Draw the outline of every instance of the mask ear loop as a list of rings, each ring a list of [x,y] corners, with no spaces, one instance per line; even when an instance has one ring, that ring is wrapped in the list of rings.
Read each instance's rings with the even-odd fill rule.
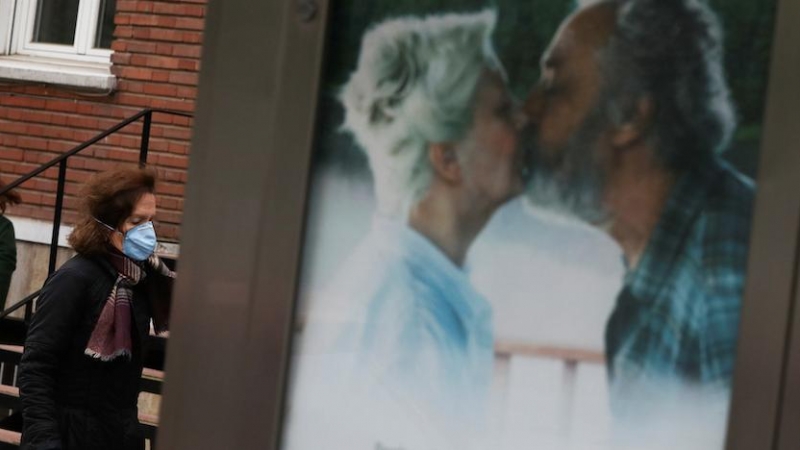
[[[113,232],[117,232],[123,235],[124,237],[124,233],[114,228],[102,221],[95,217],[92,217],[96,222]]]

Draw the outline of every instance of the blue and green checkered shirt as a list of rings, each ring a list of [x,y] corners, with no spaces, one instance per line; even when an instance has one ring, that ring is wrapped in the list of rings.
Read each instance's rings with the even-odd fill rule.
[[[637,266],[627,274],[624,285],[606,328],[606,352],[613,396],[632,393],[644,384],[668,382],[705,386],[729,387],[733,370],[748,247],[754,192],[754,184],[723,161],[715,158],[695,167],[678,179],[659,221]]]

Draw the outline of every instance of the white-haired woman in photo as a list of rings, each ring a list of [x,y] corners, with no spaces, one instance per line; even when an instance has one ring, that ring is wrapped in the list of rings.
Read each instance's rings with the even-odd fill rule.
[[[331,364],[313,372],[322,377],[319,389],[333,388],[339,376],[347,379],[371,402],[370,415],[385,428],[387,422],[378,403],[405,412],[412,421],[449,424],[466,431],[485,410],[493,364],[493,335],[491,306],[473,287],[463,267],[468,249],[496,210],[523,190],[524,158],[516,136],[524,123],[507,90],[504,71],[490,44],[496,18],[492,10],[479,13],[391,19],[376,25],[364,35],[358,64],[340,95],[345,111],[345,126],[366,153],[373,176],[377,207],[372,229],[341,268],[332,287],[315,299],[299,347],[299,353],[328,355]],[[298,395],[305,389],[302,363],[295,388]],[[358,395],[349,395],[348,406],[358,405]],[[382,441],[371,445],[391,446],[402,443]],[[317,396],[308,402],[323,402]]]

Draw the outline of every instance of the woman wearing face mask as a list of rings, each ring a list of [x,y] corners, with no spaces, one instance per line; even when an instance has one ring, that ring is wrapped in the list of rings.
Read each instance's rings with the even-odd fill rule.
[[[342,267],[332,285],[311,300],[309,318],[299,344],[300,354],[307,357],[299,363],[295,402],[297,430],[302,430],[301,420],[335,424],[332,430],[346,440],[359,433],[346,432],[340,410],[364,410],[363,419],[344,419],[372,432],[364,441],[339,441],[336,448],[412,448],[410,439],[418,439],[419,448],[468,448],[469,438],[484,418],[494,358],[491,305],[472,286],[464,266],[468,249],[496,210],[522,191],[524,162],[517,135],[524,121],[507,92],[504,70],[491,45],[496,13],[488,12],[391,19],[375,26],[363,38],[359,62],[340,96],[346,113],[344,128],[350,131],[369,159],[377,202],[372,229]],[[317,448],[326,446],[316,435],[290,432],[287,449]],[[422,435],[425,428],[446,438],[440,445]],[[315,417],[328,402],[331,417]],[[350,386],[339,390],[337,376]],[[340,391],[348,392],[343,399],[333,398]]]
[[[147,169],[129,168],[99,174],[86,185],[82,194],[82,216],[68,240],[78,254],[50,277],[43,288],[28,333],[20,366],[19,380],[24,422],[21,448],[29,450],[140,450],[145,448],[137,417],[137,402],[143,362],[142,348],[152,318],[156,331],[165,331],[170,286],[174,275],[154,253],[156,241],[152,220],[156,213],[155,175]]]

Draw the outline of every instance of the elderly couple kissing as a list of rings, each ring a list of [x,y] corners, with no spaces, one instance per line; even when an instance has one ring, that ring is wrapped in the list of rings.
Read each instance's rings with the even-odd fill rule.
[[[391,19],[375,25],[364,35],[358,64],[339,96],[346,112],[344,125],[367,155],[374,182],[377,210],[371,231],[346,262],[318,310],[313,311],[300,349],[332,356],[338,369],[325,373],[326,381],[349,380],[373,405],[405,403],[409,410],[446,418],[455,432],[481,414],[488,396],[493,360],[492,307],[472,286],[463,268],[468,249],[498,207],[521,194],[533,205],[566,214],[600,228],[619,244],[626,267],[625,281],[606,325],[605,344],[612,408],[618,416],[649,414],[635,400],[670,387],[727,391],[732,377],[754,189],[752,183],[718,158],[735,128],[735,113],[724,76],[721,29],[713,12],[699,0],[602,0],[575,12],[565,19],[541,59],[541,78],[521,104],[514,101],[507,88],[507,75],[490,41],[496,20],[494,11]]]

